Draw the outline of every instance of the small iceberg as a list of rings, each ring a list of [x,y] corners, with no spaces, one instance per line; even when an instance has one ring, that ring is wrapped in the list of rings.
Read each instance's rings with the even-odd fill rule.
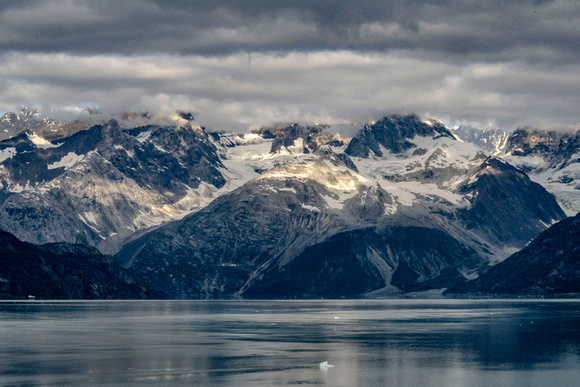
[[[329,362],[325,361],[319,364],[320,369],[326,369],[331,368],[336,366],[329,364],[327,363]]]

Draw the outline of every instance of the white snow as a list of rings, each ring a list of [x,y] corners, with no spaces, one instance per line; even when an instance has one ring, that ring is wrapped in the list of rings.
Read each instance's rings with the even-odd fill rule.
[[[103,239],[105,238],[100,234],[100,230],[96,228],[93,224],[91,224],[91,221],[87,219],[81,214],[77,214],[77,216],[83,223],[94,231]],[[93,223],[96,224],[94,221]],[[87,214],[86,212],[85,215]]]
[[[52,143],[37,135],[36,133],[31,133],[33,134],[27,134],[28,137],[31,142],[38,148],[54,148],[58,147],[63,144],[52,144]]]
[[[139,134],[136,138],[139,142],[143,143],[151,137],[152,132],[149,130],[150,131],[146,131]]]
[[[15,155],[17,154],[16,148],[12,147],[11,147],[0,150],[0,163],[5,161],[6,160],[11,158]]]
[[[8,192],[15,193],[20,193],[26,191],[30,188],[29,184],[28,183],[24,185],[18,184],[10,185],[7,190]]]
[[[78,155],[74,152],[70,152],[66,155],[60,160],[54,163],[47,165],[47,169],[54,169],[64,167],[66,171],[67,170],[74,166],[77,162],[81,161],[84,157],[84,155]]]
[[[309,210],[313,212],[321,212],[321,210],[317,207],[314,206],[301,203],[301,206],[305,209]]]
[[[346,201],[352,198],[358,194],[358,190],[346,191],[338,190],[333,192],[336,197],[329,196],[325,195],[323,197],[326,203],[330,209],[342,210]]]
[[[548,161],[538,156],[515,156],[512,154],[505,155],[503,159],[512,165],[530,170],[528,174],[531,180],[543,186],[549,192],[554,195],[558,203],[567,216],[573,216],[580,211],[580,162],[574,161],[580,158],[580,151],[571,156],[569,160],[565,166],[554,166]],[[566,182],[563,181],[570,180]]]
[[[97,224],[97,216],[95,213],[88,211],[90,212],[84,212],[84,219],[85,219],[89,222],[94,223],[92,224]]]
[[[526,166],[528,166],[536,168],[545,165],[546,161],[542,157],[536,156],[519,156],[507,155],[502,158],[510,164],[519,168]]]

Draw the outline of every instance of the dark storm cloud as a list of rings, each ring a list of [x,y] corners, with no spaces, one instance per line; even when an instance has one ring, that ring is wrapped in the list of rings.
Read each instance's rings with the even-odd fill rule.
[[[337,50],[373,51],[410,50],[427,55],[462,57],[489,60],[505,60],[520,54],[526,60],[574,61],[580,58],[580,42],[579,5],[575,0],[561,1],[315,1],[308,0],[288,1],[157,1],[153,0],[99,1],[82,1],[47,0],[28,2],[3,2],[0,6],[0,48],[4,50],[22,50],[32,52],[69,52],[87,54],[145,54],[150,53],[226,55],[237,52],[275,52]]]

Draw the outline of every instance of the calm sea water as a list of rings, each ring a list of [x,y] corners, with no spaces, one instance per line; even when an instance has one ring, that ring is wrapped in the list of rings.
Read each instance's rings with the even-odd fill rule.
[[[345,386],[577,386],[580,382],[580,301],[380,300],[321,301],[194,301],[0,302],[0,385],[171,385],[258,386],[314,384]],[[319,362],[328,361],[332,368],[320,369]]]

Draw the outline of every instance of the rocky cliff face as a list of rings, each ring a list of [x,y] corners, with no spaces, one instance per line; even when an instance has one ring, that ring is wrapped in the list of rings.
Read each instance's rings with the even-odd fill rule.
[[[522,250],[493,267],[486,273],[478,278],[455,286],[447,291],[448,294],[493,295],[512,296],[516,295],[539,296],[555,296],[580,293],[580,214],[559,222],[543,232]]]
[[[565,214],[558,205],[554,197],[541,186],[530,180],[526,174],[504,162],[494,158],[487,158],[474,172],[473,178],[459,185],[459,192],[468,196],[470,203],[469,208],[459,211],[458,215],[464,222],[468,230],[476,230],[495,246],[511,246],[522,247],[526,244],[535,236],[557,220],[565,218]]]

